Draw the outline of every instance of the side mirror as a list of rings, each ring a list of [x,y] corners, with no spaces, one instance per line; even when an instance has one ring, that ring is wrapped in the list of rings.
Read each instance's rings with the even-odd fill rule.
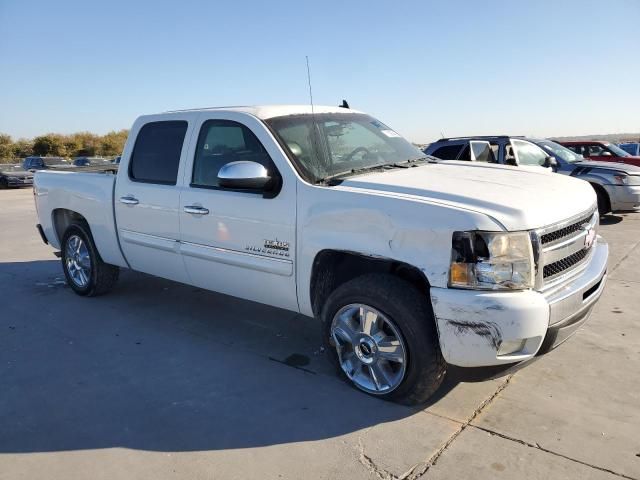
[[[260,190],[265,189],[271,178],[264,166],[256,162],[248,161],[235,161],[226,164],[219,169],[218,176],[219,186],[226,188]]]
[[[607,151],[603,151],[601,154],[601,156],[612,156],[611,152]]]
[[[551,156],[547,156],[543,164],[543,167],[552,169],[555,171],[558,165],[557,160],[555,157]]]

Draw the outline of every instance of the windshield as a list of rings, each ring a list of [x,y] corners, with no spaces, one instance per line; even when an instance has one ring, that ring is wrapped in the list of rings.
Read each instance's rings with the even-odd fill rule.
[[[317,183],[330,177],[357,170],[380,167],[423,157],[423,153],[393,130],[368,115],[352,113],[335,113],[331,114],[299,115],[272,118],[266,121],[292,155],[298,169],[310,182]]]
[[[43,158],[43,161],[46,166],[64,165],[68,165],[68,164],[65,160],[61,158],[50,157],[48,158]]]
[[[631,156],[630,154],[616,145],[612,144],[605,144],[605,147],[615,154],[616,155],[620,157],[627,157]]]
[[[554,155],[567,162],[572,163],[583,161],[584,157],[557,143],[547,140],[542,140],[535,143],[539,144],[538,145],[548,152]]]

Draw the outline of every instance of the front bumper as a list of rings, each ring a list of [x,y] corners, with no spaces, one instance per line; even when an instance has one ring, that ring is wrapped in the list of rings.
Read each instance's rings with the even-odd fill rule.
[[[441,351],[447,363],[464,367],[473,367],[499,365],[519,362],[530,359],[539,352],[543,353],[560,344],[585,323],[605,287],[608,252],[608,246],[602,238],[598,237],[592,257],[582,272],[566,283],[550,292],[526,291],[507,292],[503,291],[480,291],[439,288],[431,288],[431,298],[438,329]],[[514,351],[504,350],[506,345],[521,345]]]
[[[625,211],[634,210],[640,207],[640,186],[634,185],[605,185],[604,187],[609,196],[612,211]]]

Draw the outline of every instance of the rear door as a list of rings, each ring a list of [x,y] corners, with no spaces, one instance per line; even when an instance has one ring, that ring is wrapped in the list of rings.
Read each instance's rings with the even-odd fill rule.
[[[179,250],[180,228],[179,210],[180,206],[180,190],[177,180],[183,166],[181,159],[186,155],[189,137],[193,127],[188,115],[174,114],[148,118],[135,124],[131,133],[136,139],[134,145],[125,149],[115,188],[114,200],[117,228],[122,250],[130,266],[135,270],[182,282],[188,282],[188,277]]]
[[[203,112],[198,121],[186,164],[179,214],[182,232],[181,252],[192,283],[203,288],[296,311],[298,307],[294,270],[296,246],[295,230],[296,212],[296,179],[281,150],[261,121],[250,115],[237,112]],[[222,166],[233,161],[250,161],[262,164],[280,187],[269,192],[233,190],[219,185],[217,175]]]

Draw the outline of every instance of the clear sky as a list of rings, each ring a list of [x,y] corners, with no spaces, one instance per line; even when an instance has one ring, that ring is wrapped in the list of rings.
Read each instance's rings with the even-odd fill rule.
[[[0,131],[16,137],[30,137],[48,132],[90,131],[98,133],[129,127],[137,115],[180,108],[277,103],[308,103],[305,55],[310,57],[315,104],[337,104],[345,97],[354,108],[371,113],[415,142],[427,142],[441,135],[522,134],[545,136],[603,133],[640,132],[640,0],[382,1],[341,0],[293,1],[216,1],[174,0],[134,1],[0,0]]]

